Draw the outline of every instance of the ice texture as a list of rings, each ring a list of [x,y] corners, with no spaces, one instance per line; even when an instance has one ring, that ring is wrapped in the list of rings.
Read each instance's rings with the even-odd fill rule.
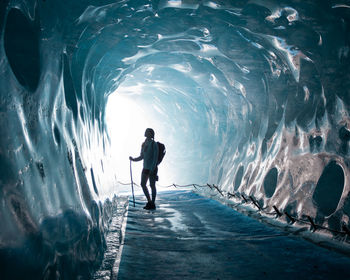
[[[133,0],[129,1],[101,0],[0,0],[0,221],[0,279],[41,279],[89,277],[102,260],[106,244],[105,237],[115,204],[114,195],[118,193],[117,182],[120,176],[113,162],[120,160],[112,151],[113,142],[106,121],[106,106],[111,95],[119,93],[148,109],[147,113],[159,121],[156,132],[163,132],[168,154],[162,166],[168,170],[174,183],[208,183],[218,185],[223,191],[251,196],[267,209],[277,208],[300,218],[308,215],[319,224],[337,230],[349,225],[350,205],[350,150],[350,56],[350,1],[259,1]]]

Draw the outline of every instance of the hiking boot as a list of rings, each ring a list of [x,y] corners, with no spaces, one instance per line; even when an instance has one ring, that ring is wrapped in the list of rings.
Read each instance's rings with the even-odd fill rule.
[[[152,203],[148,202],[147,203],[143,208],[147,210],[151,209],[150,206],[151,208],[151,204]]]
[[[148,209],[152,210],[155,210],[156,208],[155,203],[153,202],[150,203],[150,208]]]
[[[149,210],[155,210],[156,208],[155,204],[152,202],[148,202],[144,208],[144,209]]]

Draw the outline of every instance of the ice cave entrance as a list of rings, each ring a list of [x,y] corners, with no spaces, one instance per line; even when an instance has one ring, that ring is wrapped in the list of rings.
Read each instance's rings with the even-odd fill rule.
[[[140,153],[141,145],[145,139],[144,134],[145,129],[151,127],[156,131],[155,140],[164,143],[173,143],[171,130],[174,130],[173,124],[169,123],[167,116],[157,105],[151,105],[152,94],[142,84],[136,84],[128,86],[121,86],[109,95],[106,107],[106,124],[112,147],[111,156],[117,175],[119,185],[118,190],[119,193],[128,194],[131,190],[129,185],[122,185],[131,182],[129,155],[137,157]],[[157,187],[161,191],[175,189],[171,186],[175,181],[175,172],[176,168],[174,164],[177,156],[167,152],[167,156],[163,162],[160,171],[159,181]],[[136,184],[140,184],[140,176],[142,168],[142,161],[140,162],[132,162],[132,168],[133,180]],[[141,193],[141,189],[136,187],[136,193]],[[171,145],[167,144],[167,149],[171,149]]]
[[[155,140],[165,144],[167,152],[158,172],[159,178],[158,189],[162,190],[163,185],[167,191],[173,183],[180,185],[194,184],[207,184],[211,166],[211,160],[214,156],[216,147],[220,146],[221,140],[213,124],[217,121],[214,106],[206,106],[206,100],[207,90],[203,83],[198,83],[192,73],[184,70],[182,65],[175,63],[168,65],[162,65],[166,58],[155,55],[148,58],[147,63],[140,64],[120,80],[117,76],[114,80],[116,84],[107,97],[105,120],[112,147],[111,157],[114,163],[117,181],[125,183],[130,181],[130,169],[129,156],[138,156],[144,139],[144,130],[149,127],[155,129]],[[133,162],[132,165],[134,182],[139,183],[142,163]],[[126,192],[125,187],[120,184],[117,191]],[[224,107],[220,107],[220,112],[225,113]]]

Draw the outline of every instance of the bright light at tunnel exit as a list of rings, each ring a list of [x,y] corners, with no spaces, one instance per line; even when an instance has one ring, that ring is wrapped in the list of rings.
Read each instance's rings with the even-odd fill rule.
[[[136,157],[140,156],[141,146],[145,139],[144,134],[146,128],[150,127],[155,130],[155,141],[159,141],[163,143],[165,139],[162,139],[162,132],[164,129],[159,121],[151,118],[146,106],[139,104],[133,100],[133,96],[128,96],[117,90],[109,96],[106,107],[106,120],[108,132],[111,140],[111,155],[113,167],[118,182],[127,183],[131,183],[129,156]],[[163,161],[160,165],[158,174],[160,179],[157,183],[157,190],[166,190],[161,186],[167,186],[172,184],[171,172],[169,172],[169,164],[167,164],[166,155]],[[140,185],[141,173],[144,162],[140,161],[138,162],[132,162],[132,175],[134,183]],[[119,184],[117,192],[121,194],[127,194],[131,192],[131,186],[123,186]],[[135,186],[135,193],[142,193],[141,188]]]

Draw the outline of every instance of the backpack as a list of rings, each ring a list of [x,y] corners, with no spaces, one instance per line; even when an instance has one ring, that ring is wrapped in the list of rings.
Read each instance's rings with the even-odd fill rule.
[[[159,142],[156,142],[158,146],[158,156],[157,165],[159,165],[162,161],[164,157],[166,152],[165,145]]]

